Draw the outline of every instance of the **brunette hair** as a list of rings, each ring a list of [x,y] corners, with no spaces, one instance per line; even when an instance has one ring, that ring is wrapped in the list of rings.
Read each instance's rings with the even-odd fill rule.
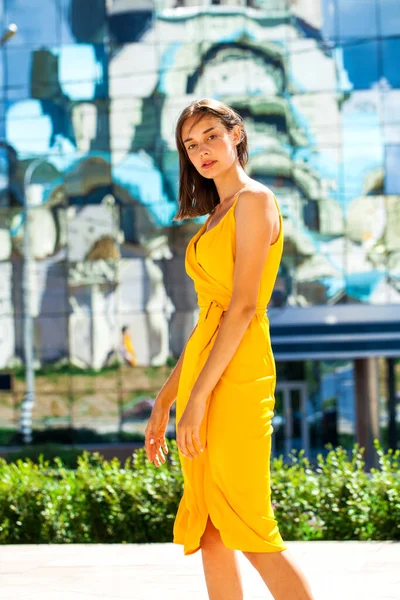
[[[213,180],[204,178],[196,169],[190,160],[182,139],[182,128],[185,121],[192,116],[198,115],[195,124],[203,118],[209,116],[215,117],[230,132],[235,126],[239,126],[241,131],[241,140],[237,146],[238,160],[243,168],[248,162],[248,147],[247,136],[242,117],[230,107],[216,100],[206,98],[191,103],[183,110],[178,119],[176,127],[176,142],[179,155],[180,176],[178,200],[179,208],[173,220],[181,220],[210,213],[219,202],[218,194]]]

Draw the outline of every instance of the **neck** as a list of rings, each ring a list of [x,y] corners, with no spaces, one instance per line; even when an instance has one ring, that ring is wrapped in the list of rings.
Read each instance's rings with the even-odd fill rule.
[[[220,199],[221,205],[228,201],[240,191],[243,187],[249,183],[250,179],[246,174],[238,162],[235,162],[231,167],[217,178],[213,179]]]

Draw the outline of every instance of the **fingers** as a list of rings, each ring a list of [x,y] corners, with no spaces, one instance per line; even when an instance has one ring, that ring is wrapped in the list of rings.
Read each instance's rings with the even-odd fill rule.
[[[197,452],[204,452],[204,448],[200,438],[200,436],[198,432],[195,432],[191,435],[193,435],[193,440],[196,447]]]
[[[200,453],[205,452],[200,437],[199,432],[187,430],[180,431],[178,426],[178,433],[176,441],[180,452],[186,457],[190,459],[196,458]],[[150,430],[146,433],[145,442],[146,452],[150,462],[153,462],[157,468],[166,462],[166,456],[168,453],[168,446],[164,435],[158,437]]]
[[[155,462],[156,456],[158,465],[165,462],[165,455],[168,454],[168,449],[165,438],[166,430],[169,418],[169,411],[160,406],[155,403],[152,410],[150,417],[145,429],[145,448],[148,460],[151,462]],[[159,449],[161,445],[162,450]]]
[[[190,458],[194,458],[198,455],[193,443],[193,436],[192,432],[187,432],[185,442],[186,440],[186,448]]]
[[[154,434],[152,430],[146,430],[145,433],[145,450],[149,461],[152,462],[152,461],[154,457]]]
[[[183,430],[178,428],[178,432],[177,439],[176,439],[178,447],[180,451],[184,456],[188,458],[192,458],[192,457],[187,448],[186,439],[186,432]]]
[[[154,458],[156,447],[156,441],[154,431],[151,429],[147,430],[145,430],[145,448],[147,456],[150,462],[152,462]]]
[[[161,439],[162,449],[163,447],[163,452],[166,454],[168,454],[168,448],[165,437],[163,436]]]
[[[181,435],[180,443],[177,444],[182,454],[188,458],[192,459],[197,457],[200,453],[205,452],[198,432],[188,431]]]
[[[163,464],[166,462],[166,456],[165,456],[168,452],[168,450],[166,442],[164,437],[163,437],[158,440],[157,452],[155,460],[155,465],[160,467],[160,463]]]
[[[162,450],[162,447],[160,446],[154,459],[154,465],[157,467],[161,466],[162,463],[163,465],[166,461],[165,457]]]
[[[152,463],[158,451],[159,445],[159,436],[153,431],[151,429],[145,437],[145,446],[148,459]]]
[[[158,438],[149,436],[146,440],[146,450],[149,461],[154,463],[156,467],[160,466],[166,462],[166,458],[165,455],[168,454],[168,447],[166,442],[165,435]],[[147,451],[147,447],[150,449]]]

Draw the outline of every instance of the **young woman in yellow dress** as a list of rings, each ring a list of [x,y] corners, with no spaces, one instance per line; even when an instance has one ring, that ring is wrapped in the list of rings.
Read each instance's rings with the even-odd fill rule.
[[[200,311],[198,321],[175,368],[158,395],[146,429],[145,444],[149,460],[158,466],[165,462],[166,446],[165,433],[171,405],[176,400],[177,441],[184,478],[184,491],[174,525],[174,542],[183,545],[186,556],[201,549],[206,582],[210,600],[243,600],[243,590],[235,550],[240,550],[258,571],[276,600],[311,600],[312,595],[306,580],[294,562],[281,538],[271,505],[270,480],[270,457],[276,371],[271,346],[267,311],[282,254],[283,244],[282,219],[277,201],[270,190],[248,176],[244,169],[248,156],[247,137],[242,118],[230,107],[210,98],[190,103],[178,118],[176,137],[180,163],[179,219],[209,214],[208,218],[187,246],[185,264],[188,275],[193,279]]]

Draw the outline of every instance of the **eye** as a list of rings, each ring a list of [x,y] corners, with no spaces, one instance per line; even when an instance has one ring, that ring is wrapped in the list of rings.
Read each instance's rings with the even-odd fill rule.
[[[208,139],[212,139],[217,137],[216,134],[211,134]]]
[[[194,148],[195,144],[190,144],[187,148],[188,151],[192,150]]]

